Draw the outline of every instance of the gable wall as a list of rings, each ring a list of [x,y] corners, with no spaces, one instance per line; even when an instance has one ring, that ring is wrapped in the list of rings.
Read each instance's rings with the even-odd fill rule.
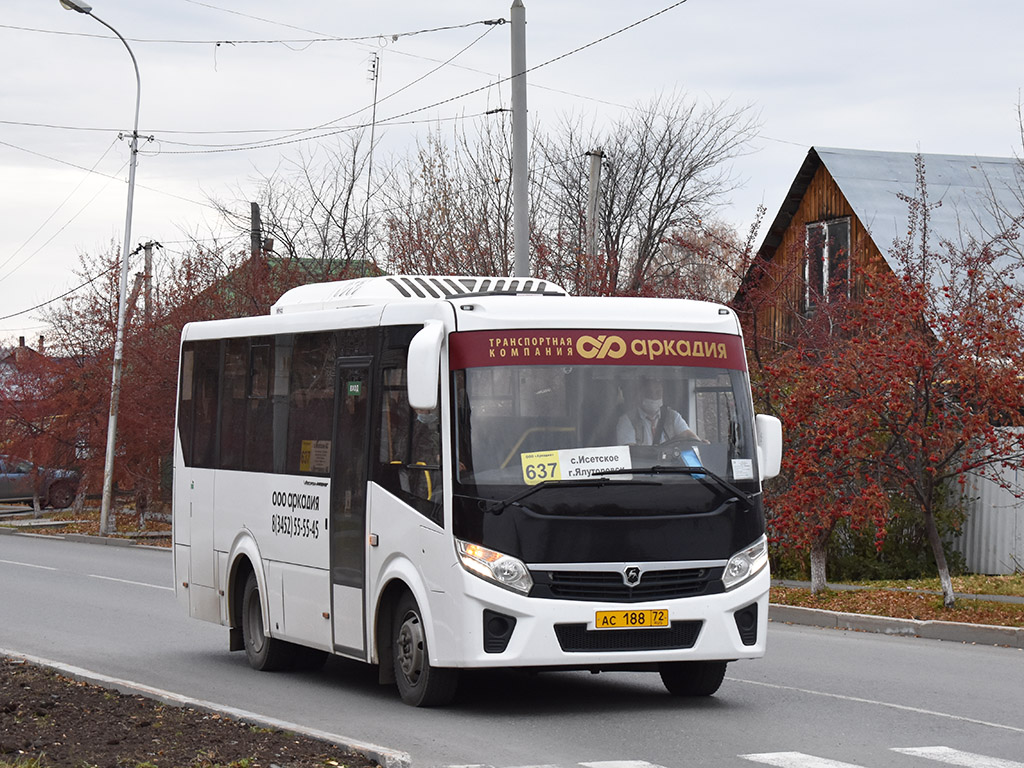
[[[870,272],[886,265],[882,256],[824,165],[819,165],[801,200],[799,207],[783,234],[780,243],[773,252],[762,252],[759,256],[767,260],[765,276],[762,280],[760,308],[756,309],[758,332],[760,337],[777,343],[794,333],[801,315],[804,290],[804,253],[807,224],[846,216],[850,217],[851,248],[853,264]],[[863,285],[863,277],[856,277],[854,291],[860,290]]]

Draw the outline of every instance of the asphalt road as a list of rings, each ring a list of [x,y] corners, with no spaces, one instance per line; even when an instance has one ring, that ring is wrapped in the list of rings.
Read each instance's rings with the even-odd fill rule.
[[[656,675],[555,673],[534,676],[495,672],[467,675],[455,705],[439,710],[417,710],[401,704],[393,688],[377,686],[373,669],[334,659],[318,674],[252,672],[241,653],[227,652],[227,629],[188,619],[173,598],[169,552],[140,548],[108,547],[36,537],[0,535],[0,649],[52,660],[94,672],[408,753],[415,768],[479,765],[620,768],[777,765],[786,768],[842,768],[846,764],[875,768],[933,768],[948,763],[974,768],[1024,768],[1024,650],[775,624],[770,627],[768,657],[734,664],[717,696],[695,702],[667,696]]]

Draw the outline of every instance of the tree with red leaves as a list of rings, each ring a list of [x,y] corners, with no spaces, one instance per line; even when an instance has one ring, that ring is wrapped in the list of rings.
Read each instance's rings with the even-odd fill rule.
[[[140,520],[158,498],[171,454],[180,338],[185,322],[269,313],[270,307],[285,290],[307,281],[306,270],[297,260],[198,249],[164,268],[157,297],[147,314],[128,307],[114,479],[119,491],[132,494]],[[103,475],[112,352],[116,321],[116,303],[119,254],[114,247],[108,254],[81,257],[80,276],[89,283],[85,291],[69,297],[48,312],[50,355],[37,355],[5,376],[0,392],[0,411],[5,449],[48,466],[76,466],[83,474],[78,493],[96,492]],[[328,277],[344,278],[345,272],[328,273]]]
[[[870,278],[863,308],[844,353],[845,368],[853,374],[853,392],[877,443],[867,469],[883,480],[890,492],[899,493],[921,512],[942,585],[945,606],[952,607],[955,599],[935,515],[946,500],[959,498],[968,472],[1000,481],[999,468],[1024,462],[1024,432],[1018,429],[1024,418],[1024,389],[1019,378],[1024,360],[1024,294],[1016,275],[1022,264],[1012,251],[1019,235],[1020,216],[1009,228],[982,242],[966,236],[964,243],[941,242],[934,248],[929,244],[929,205],[923,163],[919,157],[916,196],[906,199],[911,213],[907,238],[896,242],[891,254],[900,270]]]
[[[787,442],[782,475],[773,487],[768,500],[771,528],[776,544],[809,552],[812,594],[826,589],[826,551],[831,536],[838,523],[845,521],[856,531],[871,525],[883,536],[889,507],[886,494],[877,477],[866,471],[875,443],[871,429],[866,429],[854,382],[847,380],[854,372],[850,369],[844,340],[835,333],[836,326],[854,310],[846,301],[832,301],[819,308],[794,346],[770,358],[761,371],[760,383],[769,382],[782,406],[779,412]]]
[[[916,195],[905,199],[909,209],[907,238],[896,242],[890,256],[895,270],[862,274],[864,293],[846,301],[841,290],[820,304],[791,344],[760,353],[759,386],[777,406],[788,436],[783,479],[772,491],[768,507],[777,541],[810,550],[813,589],[825,588],[824,549],[834,525],[845,519],[855,528],[872,525],[879,543],[884,538],[893,498],[898,496],[921,513],[948,607],[955,601],[936,516],[943,505],[960,501],[960,488],[969,472],[998,479],[998,468],[1024,462],[1024,432],[1006,427],[1019,426],[1024,418],[1024,391],[1018,374],[1024,364],[1024,295],[1015,275],[1022,264],[1013,251],[1020,221],[983,242],[966,237],[962,243],[941,242],[936,249],[929,240],[929,204],[923,163],[919,157]]]

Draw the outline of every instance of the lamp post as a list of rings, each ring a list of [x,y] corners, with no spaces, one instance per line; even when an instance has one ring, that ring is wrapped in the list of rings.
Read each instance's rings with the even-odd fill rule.
[[[60,0],[62,7],[90,16],[113,32],[124,45],[130,55],[136,76],[137,90],[133,131],[131,137],[127,204],[120,272],[117,327],[112,370],[111,392],[104,468],[103,489],[99,530],[101,534],[109,533],[113,478],[113,470],[116,442],[118,409],[121,385],[126,309],[126,290],[128,278],[128,259],[130,243],[137,155],[138,149],[138,128],[141,94],[141,80],[135,56],[124,37],[113,27],[92,13],[92,7],[81,0]]]

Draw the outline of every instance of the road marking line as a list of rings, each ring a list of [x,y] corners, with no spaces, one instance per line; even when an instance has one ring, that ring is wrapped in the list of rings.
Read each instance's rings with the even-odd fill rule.
[[[1024,763],[966,752],[942,746],[933,747],[907,748],[893,748],[892,751],[968,768],[1024,768]]]
[[[89,574],[89,577],[98,579],[111,581],[133,585],[141,586],[170,591],[174,591],[174,587],[169,587],[147,583],[128,580],[112,577],[93,574]]]
[[[969,723],[1024,734],[1024,728],[972,718],[910,706],[875,700],[795,687],[729,677],[728,680],[732,682],[744,683],[779,690],[784,690],[842,700],[857,703],[867,704],[920,714],[943,718],[959,722]]]
[[[4,560],[0,560],[0,563],[15,565],[26,567],[52,571],[57,571],[58,569],[54,567],[40,565],[16,561]]]
[[[605,761],[578,763],[587,768],[664,768],[661,766],[643,761],[628,761]]]
[[[740,758],[782,768],[850,768],[856,764],[842,762],[798,752],[776,752],[774,753],[766,753],[739,755]]]
[[[36,665],[52,668],[63,675],[132,694],[140,694],[167,703],[225,715],[230,718],[261,726],[298,733],[316,739],[365,753],[385,768],[411,768],[411,758],[408,753],[345,737],[340,735],[261,715],[256,713],[179,694],[132,681],[121,679],[73,666],[0,647],[0,656],[23,660]]]

